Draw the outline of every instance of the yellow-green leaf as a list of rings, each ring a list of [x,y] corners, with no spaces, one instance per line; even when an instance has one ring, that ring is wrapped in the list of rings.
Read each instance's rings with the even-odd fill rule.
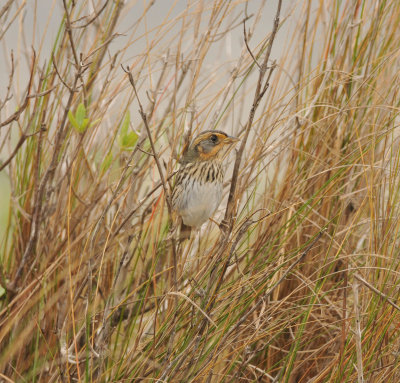
[[[138,136],[136,132],[132,131],[129,132],[130,121],[130,117],[129,110],[126,114],[121,126],[121,132],[118,136],[118,142],[122,150],[131,150],[135,145],[138,139]]]
[[[125,136],[128,131],[128,129],[130,125],[130,114],[128,110],[127,112],[122,123],[121,130],[121,135],[124,136]]]
[[[101,172],[104,173],[110,166],[112,162],[113,158],[112,152],[109,152],[104,159],[102,164],[101,167]]]
[[[69,109],[68,114],[68,118],[72,126],[76,129],[80,128],[79,127],[79,125],[72,112]]]
[[[85,118],[86,118],[86,109],[83,103],[80,103],[78,106],[75,116],[77,123],[78,121],[79,126],[82,126],[83,123]]]

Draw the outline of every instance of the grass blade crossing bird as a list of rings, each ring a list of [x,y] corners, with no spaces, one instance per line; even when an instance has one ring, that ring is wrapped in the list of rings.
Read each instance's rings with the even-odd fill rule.
[[[181,160],[181,166],[178,172],[172,196],[172,205],[174,210],[179,214],[182,219],[182,223],[180,235],[180,239],[186,239],[190,237],[191,228],[198,228],[212,216],[217,209],[222,199],[224,171],[222,165],[222,161],[230,149],[239,139],[228,135],[222,131],[212,130],[200,133],[192,142]]]

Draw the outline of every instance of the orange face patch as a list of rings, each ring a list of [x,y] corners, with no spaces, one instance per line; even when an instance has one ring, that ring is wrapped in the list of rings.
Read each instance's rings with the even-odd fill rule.
[[[207,160],[216,157],[218,153],[224,145],[225,141],[228,136],[223,133],[211,131],[207,131],[199,135],[195,140],[193,144],[201,160]],[[217,139],[212,140],[212,136],[216,137]]]

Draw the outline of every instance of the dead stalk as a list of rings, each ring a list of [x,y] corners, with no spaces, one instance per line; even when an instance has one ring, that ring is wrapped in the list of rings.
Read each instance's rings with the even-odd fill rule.
[[[357,367],[358,383],[364,383],[363,364],[362,341],[362,336],[360,319],[359,304],[358,285],[357,281],[354,281],[352,286],[354,298],[355,323],[355,329],[354,331],[356,344],[357,362]]]

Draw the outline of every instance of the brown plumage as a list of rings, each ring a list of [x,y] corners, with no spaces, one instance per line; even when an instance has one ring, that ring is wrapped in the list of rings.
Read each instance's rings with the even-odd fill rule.
[[[181,239],[189,238],[191,229],[199,227],[211,217],[218,207],[222,198],[224,172],[222,166],[222,160],[227,152],[238,139],[220,131],[205,131],[197,136],[193,141],[184,155],[181,161],[181,167],[178,172],[175,185],[172,196],[172,204],[175,211],[179,214],[182,219],[181,234],[180,232]]]

